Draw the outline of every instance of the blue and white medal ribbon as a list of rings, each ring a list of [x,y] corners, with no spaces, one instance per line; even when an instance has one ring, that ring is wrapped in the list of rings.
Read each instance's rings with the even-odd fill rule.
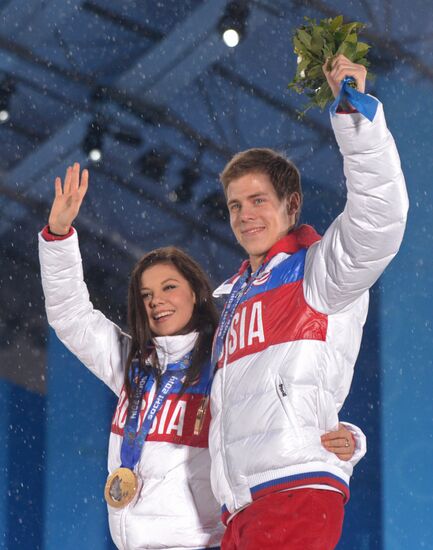
[[[347,101],[360,113],[372,122],[376,113],[378,105],[378,100],[366,94],[360,92],[351,85],[356,81],[351,77],[345,77],[341,83],[339,94],[330,107],[330,111],[332,115],[336,115],[337,109],[341,102]]]
[[[151,375],[147,377],[142,374],[141,379],[136,384],[133,398],[131,404],[130,412],[124,427],[124,433],[121,450],[121,457],[122,467],[128,468],[133,470],[139,461],[144,443],[156,416],[170,393],[176,393],[180,390],[185,373],[190,363],[191,352],[177,363],[167,365],[167,369],[163,375],[161,387],[148,409],[140,429],[137,433],[137,429],[142,398],[146,390],[150,390],[154,382],[154,378]]]
[[[133,470],[139,461],[144,444],[156,416],[170,393],[179,391],[182,385],[186,369],[190,366],[191,352],[174,364],[169,364],[162,378],[162,385],[147,412],[139,431],[137,431],[142,399],[146,391],[150,389],[155,381],[152,375],[147,376],[139,371],[137,363],[134,369],[132,382],[133,390],[133,397],[131,401],[129,413],[124,428],[124,434],[121,449],[121,466],[112,473],[107,480],[104,493],[107,502],[111,507],[122,508],[132,502],[138,493],[139,481]]]
[[[251,277],[249,281],[248,280],[250,273],[249,269],[246,269],[233,286],[228,299],[224,307],[216,334],[214,340],[212,355],[212,365],[215,366],[219,359],[223,349],[225,339],[233,318],[236,308],[249,290],[256,279],[260,277],[265,267],[266,263],[263,263],[260,267]]]

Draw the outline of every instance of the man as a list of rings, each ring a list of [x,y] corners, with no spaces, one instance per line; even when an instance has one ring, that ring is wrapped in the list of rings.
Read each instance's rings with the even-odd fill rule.
[[[299,173],[294,165],[273,151],[265,149],[253,149],[236,155],[225,168],[221,176],[227,200],[232,230],[249,257],[237,274],[218,288],[215,295],[227,298],[215,344],[215,354],[219,359],[212,390],[212,421],[210,439],[213,489],[222,506],[224,522],[228,525],[222,544],[222,550],[286,549],[299,550],[334,549],[341,535],[344,502],[348,499],[352,463],[341,461],[321,446],[320,437],[327,430],[338,427],[338,413],[349,391],[368,307],[368,291],[397,252],[403,236],[407,210],[407,197],[398,155],[379,103],[372,123],[357,112],[339,113],[332,117],[332,124],[343,158],[348,190],[346,208],[321,238],[310,226],[296,227],[302,202]],[[336,98],[342,81],[346,76],[354,77],[359,92],[365,92],[366,69],[338,55],[330,72],[322,68]]]

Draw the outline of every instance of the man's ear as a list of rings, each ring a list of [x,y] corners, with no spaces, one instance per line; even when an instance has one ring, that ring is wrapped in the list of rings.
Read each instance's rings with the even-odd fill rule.
[[[296,215],[300,207],[301,202],[300,195],[298,192],[293,192],[286,198],[287,202],[287,207],[289,216],[290,215]]]

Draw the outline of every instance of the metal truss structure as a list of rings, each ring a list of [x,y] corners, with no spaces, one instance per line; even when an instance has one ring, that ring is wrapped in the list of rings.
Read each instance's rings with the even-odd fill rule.
[[[286,91],[297,61],[292,53],[291,36],[305,14],[318,19],[340,14],[366,23],[365,38],[375,46],[370,59],[378,79],[400,70],[406,82],[433,81],[431,20],[419,18],[422,0],[413,3],[409,14],[404,0],[354,0],[349,3],[336,0],[250,0],[246,33],[239,46],[231,50],[222,42],[217,27],[228,0],[162,0],[157,2],[85,0],[0,1],[0,88],[8,92],[10,119],[0,126],[0,232],[2,259],[0,294],[4,312],[0,326],[4,376],[43,392],[43,365],[28,373],[27,364],[39,365],[45,327],[37,260],[36,233],[47,220],[55,176],[63,174],[67,166],[77,160],[91,171],[91,188],[77,223],[85,260],[85,271],[95,303],[122,325],[124,321],[128,273],[143,251],[166,244],[182,245],[204,265],[214,282],[223,279],[236,265],[240,254],[229,230],[217,175],[234,152],[253,146],[270,146],[287,152],[302,169],[309,208],[305,210],[306,219],[324,229],[342,205],[340,161],[326,115],[312,112],[301,121],[296,114],[302,99]],[[90,164],[84,147],[91,128],[98,128],[103,157],[99,163]]]

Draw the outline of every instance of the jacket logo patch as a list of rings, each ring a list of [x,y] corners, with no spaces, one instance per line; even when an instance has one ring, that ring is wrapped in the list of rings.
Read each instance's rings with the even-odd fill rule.
[[[168,435],[174,433],[180,436],[183,435],[183,431],[186,407],[186,402],[182,400],[176,400],[167,398],[159,414],[154,419],[149,435],[155,433]],[[112,426],[123,432],[123,429],[127,418],[128,400],[124,389],[121,394],[117,408],[113,419]],[[154,391],[146,394],[142,401],[138,425],[138,430],[140,429],[147,409],[147,405],[152,403]]]
[[[274,289],[261,292],[242,302],[237,307],[230,326],[218,365],[221,369],[224,365],[226,356],[228,364],[243,357],[260,352],[271,346],[283,343],[306,340],[314,340],[325,341],[327,330],[327,316],[314,310],[306,303],[303,293],[303,281],[301,279],[293,283],[286,284]]]
[[[202,402],[203,394],[185,393],[179,400],[175,394],[167,399],[155,418],[147,437],[147,441],[163,441],[200,447],[207,447],[207,442],[210,417],[210,410],[206,412],[204,425],[199,435],[194,435],[194,426],[199,407]],[[127,419],[128,401],[125,389],[123,388],[119,398],[118,404],[112,420],[111,432],[123,437],[125,424]],[[145,415],[155,396],[155,392],[153,388],[150,392],[146,392],[142,402],[138,424],[140,430]]]
[[[243,307],[239,312],[235,313],[230,328],[228,342],[228,351],[229,355],[234,354],[238,349],[243,350],[246,346],[251,347],[255,342],[262,343],[265,341],[263,324],[262,305],[261,300],[253,303],[251,309],[247,306]]]

